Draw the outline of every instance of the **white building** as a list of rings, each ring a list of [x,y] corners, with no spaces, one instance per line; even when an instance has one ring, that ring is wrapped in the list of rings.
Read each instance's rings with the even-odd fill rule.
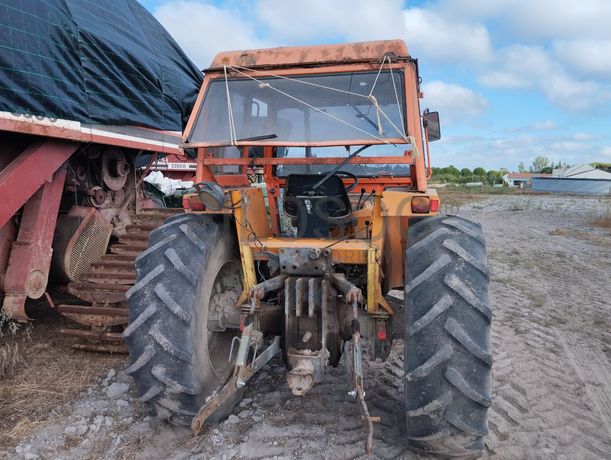
[[[569,168],[565,170],[561,169],[555,169],[551,177],[537,177],[533,178],[532,189],[537,191],[597,195],[611,195],[611,173],[597,169],[589,164],[581,164]]]

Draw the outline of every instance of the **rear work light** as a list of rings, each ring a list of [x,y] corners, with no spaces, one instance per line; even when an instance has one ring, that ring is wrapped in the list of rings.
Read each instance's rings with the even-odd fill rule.
[[[411,204],[411,209],[413,214],[420,214],[429,212],[430,205],[430,201],[429,197],[421,196],[412,197]]]

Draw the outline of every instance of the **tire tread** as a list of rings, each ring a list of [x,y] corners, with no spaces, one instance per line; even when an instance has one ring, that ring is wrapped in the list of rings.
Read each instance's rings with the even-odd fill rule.
[[[409,227],[405,266],[406,270],[405,305],[406,309],[405,360],[405,390],[407,433],[408,445],[415,451],[446,456],[477,455],[484,445],[484,437],[487,433],[487,411],[491,404],[490,385],[492,358],[490,347],[490,323],[492,315],[488,294],[489,272],[486,260],[485,245],[480,225],[458,216],[436,216],[422,219]]]

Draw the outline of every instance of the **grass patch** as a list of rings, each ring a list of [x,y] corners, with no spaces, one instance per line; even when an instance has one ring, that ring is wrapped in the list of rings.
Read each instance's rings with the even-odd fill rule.
[[[596,216],[591,219],[590,224],[595,227],[603,228],[607,229],[611,229],[611,202],[608,202],[605,208],[602,213]]]
[[[7,331],[0,338],[0,354],[3,374],[0,378],[0,447],[13,447],[44,424],[51,411],[61,405],[73,400],[100,376],[105,374],[109,368],[117,366],[125,362],[125,355],[106,355],[74,351],[71,347],[71,340],[57,334],[62,320],[56,316],[47,316],[38,320],[35,325],[29,324],[18,329],[13,333]]]

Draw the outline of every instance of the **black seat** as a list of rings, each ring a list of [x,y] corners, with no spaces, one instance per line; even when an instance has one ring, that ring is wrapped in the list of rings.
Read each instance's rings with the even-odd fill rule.
[[[290,174],[286,179],[284,199],[284,212],[292,218],[293,225],[297,227],[299,236],[306,237],[316,237],[327,238],[331,229],[347,225],[352,210],[349,198],[344,183],[337,174],[330,177],[316,189],[312,187],[319,182],[322,176],[317,174]]]

